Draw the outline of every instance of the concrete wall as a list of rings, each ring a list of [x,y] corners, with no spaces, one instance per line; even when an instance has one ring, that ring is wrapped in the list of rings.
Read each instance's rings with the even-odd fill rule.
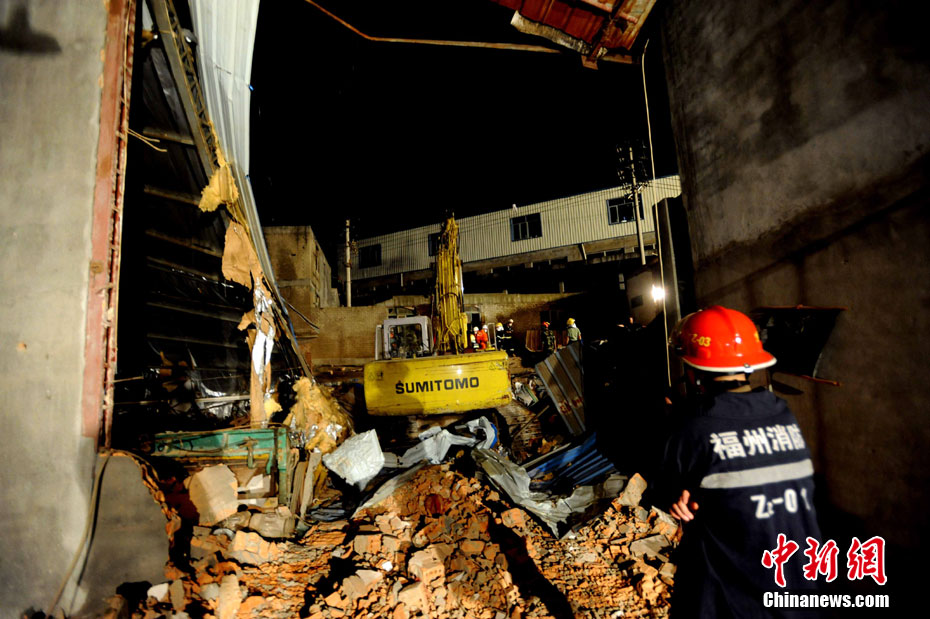
[[[301,339],[300,343],[303,351],[313,365],[360,365],[374,359],[375,328],[388,317],[387,307],[383,306],[369,306],[367,307],[342,307],[320,308],[314,318],[320,329],[319,335],[312,339]]]
[[[41,609],[51,601],[79,542],[86,518],[95,465],[94,442],[81,436],[81,398],[91,221],[99,123],[101,59],[106,23],[106,6],[98,0],[26,2],[0,1],[0,255],[0,388],[4,409],[4,428],[0,438],[0,615],[13,617],[30,607]],[[18,9],[25,9],[29,30],[13,26]],[[79,609],[83,595],[65,594]]]
[[[915,7],[905,2],[744,2],[683,0],[665,5],[664,46],[674,127],[693,248],[699,306],[720,303],[744,310],[763,305],[846,306],[823,353],[821,375],[843,382],[839,388],[782,376],[775,377],[804,393],[785,397],[797,414],[814,453],[828,507],[821,515],[825,532],[846,526],[858,536],[883,535],[892,545],[927,548],[930,505],[930,427],[927,423],[930,382],[925,377],[930,326],[930,224],[928,220],[930,145],[930,55]],[[901,575],[905,566],[888,559],[889,574]]]
[[[318,336],[312,339],[301,339],[301,347],[315,365],[359,365],[374,359],[374,346],[375,328],[387,318],[389,307],[412,307],[424,315],[429,312],[430,298],[420,296],[398,296],[388,302],[375,306],[322,308],[316,311],[316,320],[321,330]],[[515,336],[521,343],[528,329],[538,329],[541,312],[556,310],[567,316],[576,309],[574,316],[582,316],[581,303],[571,304],[580,295],[560,294],[465,294],[465,302],[468,307],[477,306],[484,321],[492,328],[495,322],[503,322],[512,317],[515,323]]]
[[[582,295],[565,293],[555,294],[522,294],[490,293],[470,294],[466,293],[464,299],[467,309],[472,312],[475,307],[479,311],[482,322],[493,329],[496,322],[504,323],[511,317],[514,321],[514,338],[522,342],[526,335],[527,331],[539,329],[542,317],[551,318],[549,314],[553,313],[566,318],[571,316],[583,321],[585,303],[578,301]],[[424,313],[428,313],[430,306],[429,297],[398,296],[383,305],[390,306],[416,307]],[[554,325],[553,328],[564,329],[564,325]]]
[[[278,286],[284,298],[306,316],[311,318],[316,308],[335,306],[339,304],[337,291],[331,286],[332,270],[310,226],[274,226],[263,228],[263,232]],[[298,316],[292,316],[292,321],[299,332],[307,327],[305,322]]]
[[[488,293],[484,294],[465,294],[465,301],[467,306],[476,306],[480,309],[483,320],[493,329],[496,322],[504,323],[511,317],[514,321],[514,337],[517,342],[524,342],[528,330],[538,330],[541,320],[541,315],[546,312],[559,311],[563,314],[578,318],[583,323],[582,318],[571,311],[580,309],[568,300],[578,295],[564,294],[505,294]],[[553,329],[565,329],[564,325],[553,325]]]

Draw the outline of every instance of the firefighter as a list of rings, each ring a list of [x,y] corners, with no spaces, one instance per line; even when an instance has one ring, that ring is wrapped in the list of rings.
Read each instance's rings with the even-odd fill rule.
[[[506,342],[504,334],[504,328],[502,322],[497,322],[495,326],[495,330],[494,347],[499,350],[505,350],[505,346]]]
[[[514,322],[511,317],[504,326],[503,335],[502,337],[504,341],[504,348],[508,353],[510,355],[514,355],[515,347],[513,340],[514,336]]]
[[[810,455],[795,418],[784,401],[765,388],[751,389],[749,373],[775,364],[775,358],[763,349],[756,327],[745,314],[716,305],[685,317],[676,328],[669,342],[685,365],[687,380],[693,396],[689,404],[691,415],[666,444],[663,469],[659,484],[666,494],[658,497],[683,524],[672,617],[771,617],[763,602],[764,592],[780,590],[775,563],[768,569],[764,564],[764,553],[781,547],[781,540],[795,542],[803,551],[808,537],[821,541],[813,503],[813,469]],[[804,555],[800,552],[783,566],[788,590],[810,589],[817,584],[803,577]]]
[[[568,318],[566,323],[567,329],[567,333],[566,333],[569,344],[576,341],[581,342],[581,333],[573,318]]]
[[[475,335],[479,350],[487,350],[489,347],[489,343],[488,328],[486,324],[481,327],[481,329],[476,331]]]
[[[541,338],[543,346],[543,355],[548,356],[554,352],[555,352],[556,346],[555,333],[550,328],[550,322],[543,322],[542,325]]]

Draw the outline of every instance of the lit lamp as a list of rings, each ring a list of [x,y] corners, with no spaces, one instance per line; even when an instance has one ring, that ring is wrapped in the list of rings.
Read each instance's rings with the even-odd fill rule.
[[[652,287],[652,297],[654,302],[658,303],[662,301],[665,297],[665,291],[663,287],[654,285]]]

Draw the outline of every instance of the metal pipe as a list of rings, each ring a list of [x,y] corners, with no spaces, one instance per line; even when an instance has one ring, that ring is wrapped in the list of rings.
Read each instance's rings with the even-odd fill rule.
[[[414,44],[438,46],[478,48],[541,53],[560,54],[561,50],[551,48],[543,46],[523,44],[431,39],[415,39],[395,37],[381,37],[368,35],[312,0],[304,0],[351,31],[367,40],[375,42]],[[632,57],[621,54],[607,54],[597,60],[616,62],[624,64],[632,64]]]
[[[649,40],[645,43],[641,60],[645,106],[647,119],[647,128],[652,175],[652,183],[651,187],[653,199],[653,205],[655,216],[655,235],[659,260],[661,284],[665,288],[664,266],[662,256],[661,237],[658,216],[658,202],[655,187],[656,179],[649,107],[645,75],[645,55]],[[665,342],[668,342],[668,325],[667,300],[668,294],[665,290],[662,299]],[[666,344],[665,351],[667,370],[667,386],[671,386],[670,355],[668,346]]]
[[[197,244],[195,239],[184,239],[170,236],[159,232],[153,229],[149,229],[144,232],[146,236],[189,249],[218,258],[222,258],[223,254],[221,251],[212,248]]]
[[[282,301],[301,318],[309,325],[315,329],[320,330],[320,327],[314,323],[302,313],[292,304],[282,297]]]
[[[155,333],[146,333],[146,338],[177,342],[210,346],[234,349],[238,349],[240,344],[206,340],[202,339],[182,337]],[[242,343],[244,344],[245,340],[243,339]]]
[[[196,146],[192,137],[180,134],[173,131],[169,131],[147,126],[143,129],[142,134],[144,136],[150,138],[169,141],[188,146]]]
[[[143,193],[149,195],[196,206],[199,205],[200,197],[193,194],[186,193],[169,190],[147,185],[143,186]]]
[[[350,240],[350,220],[346,219],[345,253],[346,281],[346,303],[347,307],[351,307],[351,263]]]
[[[634,212],[634,216],[636,223],[639,251],[642,265],[646,265],[645,251],[642,228],[643,223],[640,216],[639,192],[636,185],[635,172],[635,166],[633,150],[632,146],[629,147],[631,181],[633,192]]]

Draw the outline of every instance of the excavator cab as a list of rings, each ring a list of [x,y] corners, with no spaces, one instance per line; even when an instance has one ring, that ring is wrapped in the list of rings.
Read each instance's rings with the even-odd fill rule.
[[[376,338],[376,359],[408,359],[433,355],[432,335],[429,317],[420,316],[410,316],[412,317],[387,319],[377,327]]]

